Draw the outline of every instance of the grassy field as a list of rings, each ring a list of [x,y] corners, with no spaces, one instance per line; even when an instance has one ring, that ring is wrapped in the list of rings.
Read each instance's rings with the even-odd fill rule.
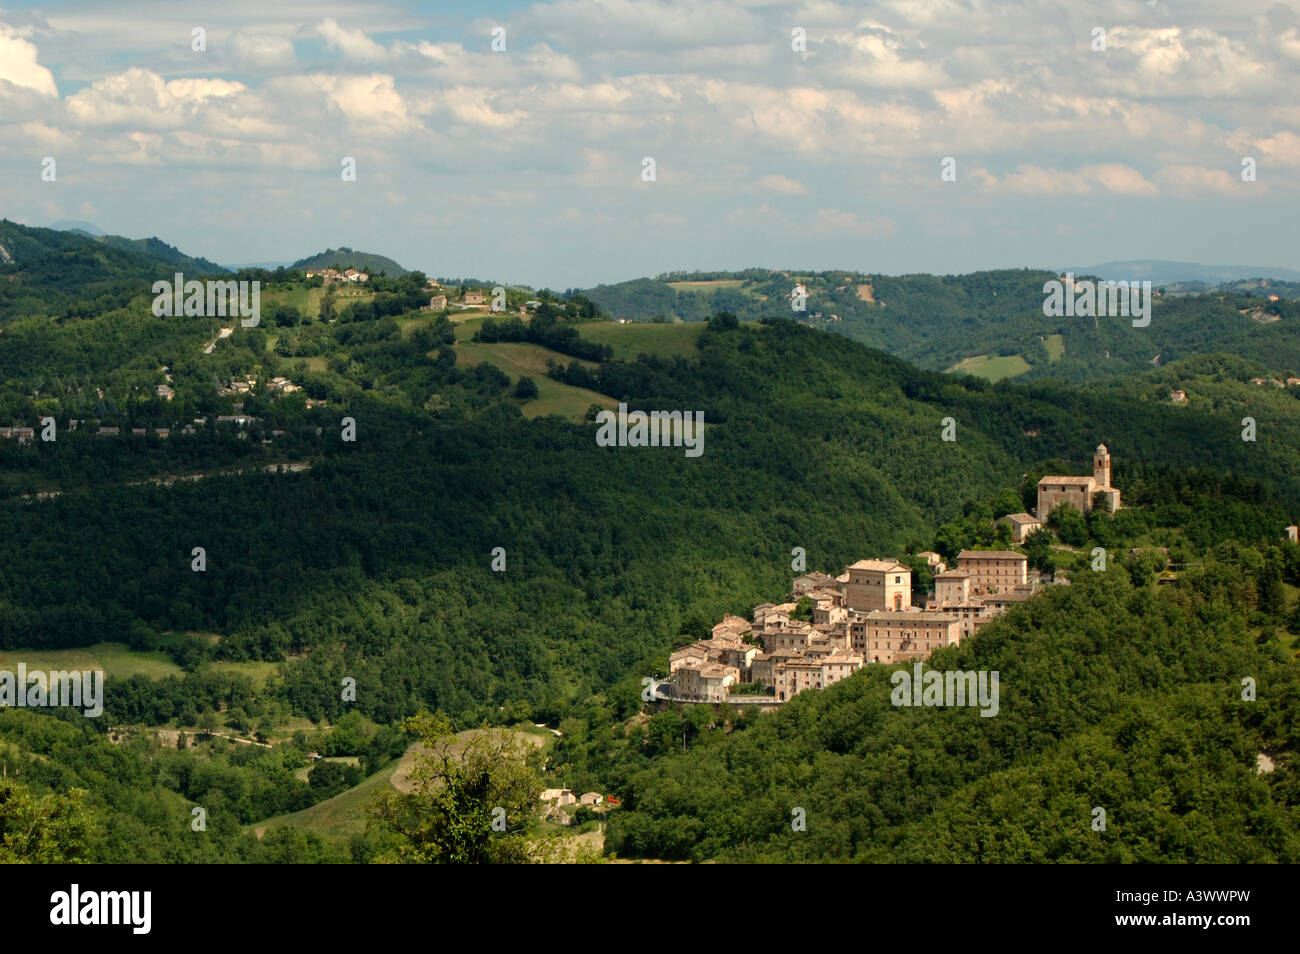
[[[471,340],[484,318],[478,316],[455,325],[457,364],[464,366],[488,362],[503,370],[515,383],[522,375],[532,377],[539,388],[539,397],[523,406],[523,414],[529,418],[557,414],[575,420],[581,420],[592,403],[611,410],[617,406],[617,401],[596,392],[563,384],[546,376],[547,359],[566,364],[578,360],[538,345],[522,342],[479,343]],[[616,360],[633,360],[642,353],[668,357],[694,357],[698,355],[697,343],[705,323],[676,323],[672,324],[593,322],[578,326],[582,338],[611,346]],[[588,367],[595,367],[592,362],[578,362]]]
[[[1029,370],[1030,366],[1021,355],[999,356],[991,356],[986,354],[967,358],[948,369],[951,373],[966,373],[981,377],[993,382],[1018,375]]]
[[[267,290],[265,297],[266,303],[273,303],[286,304],[297,308],[300,313],[314,318],[319,316],[321,303],[324,293],[323,287],[311,288],[301,285],[295,285],[287,289],[281,288]]]
[[[108,678],[127,678],[137,674],[155,678],[178,674],[182,671],[165,653],[131,651],[124,643],[100,643],[87,647],[59,650],[0,650],[0,669],[16,672],[19,663],[25,664],[28,670],[61,671],[84,670],[103,670]]]
[[[315,831],[323,837],[338,841],[346,841],[352,835],[364,830],[366,823],[365,806],[380,792],[392,786],[406,791],[409,786],[405,783],[414,766],[418,745],[411,745],[400,759],[371,776],[353,788],[302,811],[267,819],[247,827],[260,837],[269,827],[285,825],[298,829]],[[541,747],[547,744],[545,738],[532,732],[530,727],[522,727],[517,733],[529,743]],[[467,739],[478,729],[457,733],[460,738]]]
[[[460,339],[460,327],[457,327],[457,365],[475,365],[486,362],[495,365],[510,377],[512,384],[524,376],[532,377],[538,388],[538,397],[522,406],[523,415],[528,419],[555,414],[580,422],[592,403],[612,409],[618,405],[613,399],[593,391],[568,385],[549,378],[546,374],[547,359],[566,364],[578,360],[534,344],[522,342],[481,343]],[[591,362],[579,362],[589,367],[595,367]]]
[[[215,673],[234,673],[246,676],[251,680],[255,688],[261,689],[265,684],[268,678],[278,670],[280,663],[260,661],[244,662],[214,661],[203,664],[203,670]]]
[[[524,342],[506,342],[484,343],[468,341],[461,341],[456,344],[457,365],[475,365],[486,361],[495,365],[512,377],[512,381],[523,375],[534,376],[547,374],[547,360],[566,365],[575,361],[590,369],[597,367],[596,363],[579,360],[535,344]]]
[[[658,324],[642,322],[619,323],[615,322],[592,322],[579,326],[580,335],[585,339],[611,346],[617,360],[633,360],[642,353],[668,357],[698,357],[698,340],[705,327],[704,322]]]
[[[1065,349],[1063,335],[1059,334],[1053,334],[1046,336],[1044,343],[1050,361],[1054,362],[1060,359],[1064,353]]]

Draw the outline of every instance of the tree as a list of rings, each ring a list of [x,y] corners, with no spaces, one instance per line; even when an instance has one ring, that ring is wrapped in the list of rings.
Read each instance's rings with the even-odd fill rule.
[[[85,861],[87,837],[92,820],[84,805],[85,791],[74,788],[65,795],[51,793],[37,798],[24,786],[9,778],[0,778],[0,863],[30,863],[53,864]]]
[[[1051,547],[1052,537],[1051,533],[1040,527],[1030,532],[1026,537],[1024,547],[1030,567],[1043,572],[1048,572],[1048,566],[1051,562]]]
[[[529,400],[537,398],[539,394],[539,390],[535,381],[530,377],[525,376],[520,378],[515,387],[514,392],[514,396],[521,400]]]
[[[535,815],[540,786],[530,758],[536,754],[512,733],[500,730],[478,729],[466,739],[457,738],[447,717],[423,712],[406,722],[407,730],[419,737],[421,743],[410,778],[411,788],[408,792],[385,791],[366,807],[372,820],[398,837],[397,860],[416,863],[521,863],[531,861],[533,850],[528,834]]]
[[[1052,509],[1048,522],[1050,526],[1055,528],[1062,542],[1070,546],[1077,547],[1084,545],[1088,539],[1088,526],[1082,514],[1075,508],[1067,504],[1060,504]]]
[[[1022,512],[1022,498],[1016,491],[1005,487],[994,500],[992,510],[993,519],[997,520],[1008,514]]]

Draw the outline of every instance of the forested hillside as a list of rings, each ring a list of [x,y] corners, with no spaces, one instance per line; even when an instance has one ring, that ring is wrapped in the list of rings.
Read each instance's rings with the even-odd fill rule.
[[[245,841],[243,825],[311,809],[357,778],[337,766],[306,779],[309,752],[350,759],[372,787],[402,747],[394,726],[422,709],[441,710],[460,726],[526,720],[556,725],[624,681],[662,670],[667,652],[720,617],[785,593],[793,547],[806,549],[809,568],[836,569],[860,557],[895,554],[982,536],[976,504],[1052,459],[1080,473],[1099,441],[1112,448],[1117,487],[1138,488],[1155,465],[1252,477],[1271,495],[1264,523],[1280,526],[1300,510],[1300,420],[1292,390],[1252,384],[1258,364],[1215,355],[1077,389],[1059,382],[997,383],[928,371],[858,342],[784,319],[745,324],[724,312],[697,326],[602,323],[588,298],[572,293],[529,314],[517,289],[509,317],[429,310],[425,276],[373,277],[366,288],[326,288],[291,269],[239,273],[263,283],[263,322],[253,329],[222,318],[155,318],[148,289],[162,266],[79,237],[14,228],[9,303],[0,334],[0,427],[55,419],[56,440],[0,438],[0,652],[59,663],[79,651],[133,655],[142,667],[108,677],[103,720],[0,711],[0,760],[22,767],[26,784],[74,821],[83,806],[118,836],[77,841],[96,860],[128,857],[149,824],[182,822],[186,805],[222,792],[220,838],[204,845],[160,843],[169,858],[279,858],[264,846],[340,859],[343,841]],[[638,409],[704,412],[704,454],[691,459],[679,448],[598,447],[594,411],[621,402]],[[601,784],[633,792],[633,812],[610,831],[625,853],[681,852],[663,842],[646,793],[660,781],[599,774],[593,759],[580,768]],[[910,301],[902,285],[889,308],[920,310],[945,295],[971,297],[940,284]],[[161,733],[204,736],[200,750],[160,748]],[[1108,589],[1094,596],[1145,613],[1139,597]],[[753,847],[719,840],[708,851],[737,858]],[[1241,440],[1243,414],[1258,418],[1258,440]],[[368,861],[383,846],[358,841],[352,856]],[[1167,399],[1175,382],[1192,397],[1181,405]],[[1125,685],[1116,707],[1144,702]]]
[[[613,316],[639,320],[704,320],[717,311],[728,310],[743,319],[789,317],[835,334],[841,334],[931,370],[967,370],[988,377],[1054,378],[1075,383],[1145,369],[1203,353],[1226,352],[1257,361],[1283,376],[1300,374],[1300,338],[1295,286],[1287,283],[1239,283],[1197,294],[1159,294],[1155,299],[1149,327],[1134,328],[1128,318],[1045,317],[1043,284],[1061,276],[1041,270],[1002,270],[955,276],[914,275],[892,276],[845,272],[770,271],[753,269],[742,272],[673,274],[589,289],[585,294]],[[791,294],[797,285],[807,292],[802,312],[792,312]]]
[[[873,667],[825,691],[802,693],[772,716],[738,719],[728,727],[701,722],[685,755],[675,712],[655,717],[647,727],[651,762],[626,778],[624,810],[611,817],[609,847],[626,855],[732,861],[1023,862],[1291,862],[1300,857],[1294,774],[1300,682],[1295,661],[1281,662],[1248,631],[1254,587],[1238,568],[1217,564],[1171,588],[1133,587],[1124,572],[1085,575],[1007,613],[961,647],[935,653],[928,664],[942,670],[986,670],[1000,673],[1000,707],[996,718],[981,718],[979,708],[897,707],[891,704],[890,667]],[[1287,769],[1261,776],[1257,753],[1285,754]],[[791,829],[792,809],[806,810],[806,832]],[[1246,676],[1257,684],[1257,701],[1241,699]],[[1106,831],[1092,829],[1097,807],[1106,811]],[[639,730],[627,744],[640,746]]]
[[[611,817],[607,847],[623,856],[706,861],[1045,862],[1294,862],[1300,854],[1294,762],[1300,727],[1300,679],[1296,649],[1300,608],[1286,593],[1300,582],[1300,545],[1276,542],[1284,512],[1260,486],[1201,471],[1137,468],[1126,483],[1129,505],[1113,518],[1101,512],[1053,524],[1061,541],[1051,558],[1028,548],[1034,566],[1067,571],[1071,585],[1054,587],[1008,611],[958,646],[932,654],[928,669],[999,673],[996,714],[985,718],[978,707],[896,706],[892,675],[913,665],[871,666],[824,691],[801,693],[772,715],[689,704],[638,715],[637,686],[625,683],[574,712],[556,749],[568,785],[618,790],[624,808]],[[940,551],[993,543],[991,518],[1004,511],[977,505],[934,535]]]

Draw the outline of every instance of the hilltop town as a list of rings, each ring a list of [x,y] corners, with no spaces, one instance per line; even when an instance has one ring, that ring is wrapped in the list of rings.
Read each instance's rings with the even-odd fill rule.
[[[934,590],[914,600],[912,570],[895,559],[862,559],[850,565],[837,577],[815,571],[794,578],[787,602],[754,606],[750,620],[729,613],[711,629],[711,636],[671,653],[668,680],[657,697],[668,701],[758,704],[761,708],[778,706],[806,689],[825,689],[866,665],[922,659],[941,647],[960,644],[1010,605],[1031,597],[1042,583],[1030,577],[1027,557],[1018,551],[964,549],[957,555],[955,567],[949,569],[938,552],[920,552],[933,573]],[[1104,443],[1095,448],[1092,476],[1047,475],[1038,481],[1036,516],[1025,512],[1005,516],[1017,545],[1044,522],[1053,509],[1064,504],[1086,513],[1096,506],[1113,513],[1120,507],[1120,491],[1110,485],[1111,457]]]

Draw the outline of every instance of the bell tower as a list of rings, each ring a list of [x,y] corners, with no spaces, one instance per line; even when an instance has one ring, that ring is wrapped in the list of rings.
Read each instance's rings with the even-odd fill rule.
[[[1094,478],[1098,485],[1097,489],[1110,489],[1111,462],[1108,450],[1104,444],[1099,444],[1094,454]]]

